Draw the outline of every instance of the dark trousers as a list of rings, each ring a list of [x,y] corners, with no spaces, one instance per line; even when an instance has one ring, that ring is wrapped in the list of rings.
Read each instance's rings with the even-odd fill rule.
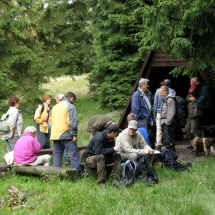
[[[70,158],[70,162],[71,168],[74,168],[78,170],[76,171],[81,171],[81,162],[80,157],[79,150],[77,146],[77,143],[71,140],[53,140],[53,161],[54,167],[62,167],[62,161],[64,150],[65,149],[66,149],[68,153]]]
[[[175,130],[175,125],[173,124],[169,125],[163,124],[165,125],[162,125],[163,142],[163,143],[166,148],[167,149],[171,149],[175,151],[175,134],[174,136]]]
[[[41,146],[41,149],[49,149],[50,147],[50,133],[45,133],[40,131],[39,124],[36,124],[37,134],[36,132],[37,139]]]
[[[96,168],[97,170],[98,178],[98,182],[100,182],[105,181],[106,177],[106,169],[105,165],[113,163],[113,167],[114,179],[118,181],[120,180],[121,176],[121,158],[120,154],[114,153],[113,156],[109,157],[105,157],[104,155],[98,155],[90,156],[86,158],[86,165],[90,168]]]

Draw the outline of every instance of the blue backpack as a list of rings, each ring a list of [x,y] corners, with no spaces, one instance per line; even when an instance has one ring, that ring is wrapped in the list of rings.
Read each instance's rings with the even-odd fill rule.
[[[138,163],[136,161],[128,160],[127,160],[123,166],[122,169],[122,178],[123,182],[125,185],[126,186],[130,186],[136,181],[138,176],[137,177],[138,171]]]

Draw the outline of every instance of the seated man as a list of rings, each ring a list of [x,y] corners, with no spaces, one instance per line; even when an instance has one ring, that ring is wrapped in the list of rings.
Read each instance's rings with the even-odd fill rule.
[[[114,138],[119,135],[120,130],[117,124],[110,124],[107,128],[107,129],[102,132],[97,134],[91,139],[87,148],[83,155],[84,161],[85,159],[86,165],[90,168],[97,168],[98,180],[98,184],[100,185],[105,183],[106,172],[105,165],[108,164],[113,163],[114,181],[119,181],[121,176],[121,158],[120,154],[116,153],[117,151],[121,150],[120,146],[115,146],[115,143]]]
[[[121,146],[122,150],[120,152],[122,160],[122,162],[125,162],[127,160],[139,161],[143,156],[144,155],[148,155],[149,161],[152,162],[153,154],[154,154],[154,150],[149,146],[148,145],[143,137],[137,129],[138,129],[138,122],[135,120],[130,120],[128,124],[128,128],[127,128],[121,132],[117,138],[116,143],[116,144]]]
[[[30,166],[36,165],[40,165],[49,166],[50,159],[50,155],[47,154],[38,156],[37,155],[40,151],[41,150],[41,146],[40,144],[35,137],[36,135],[37,129],[33,126],[27,126],[22,136],[17,141],[14,148],[14,161],[16,165],[32,165]]]

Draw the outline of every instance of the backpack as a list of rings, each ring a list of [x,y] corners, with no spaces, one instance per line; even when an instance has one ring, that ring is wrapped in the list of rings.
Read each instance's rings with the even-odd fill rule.
[[[136,161],[128,160],[127,160],[123,166],[122,169],[122,178],[123,182],[125,185],[126,186],[131,186],[137,179],[138,163]]]
[[[8,123],[9,115],[10,114],[6,113],[4,114],[3,114],[0,120],[0,132],[2,132],[6,133],[10,131],[9,124]]]
[[[153,167],[151,163],[148,159],[147,156],[143,156],[138,162],[138,167],[139,165],[137,176],[138,174],[138,179],[143,180],[145,182],[154,183],[158,183],[158,177],[157,177]]]
[[[174,96],[176,97],[168,97],[166,101],[167,103],[168,98],[173,98],[175,101],[175,106],[176,112],[174,118],[177,123],[181,123],[180,124],[183,128],[186,124],[187,114],[187,104],[186,100],[179,96]]]
[[[176,171],[183,171],[187,170],[188,172],[190,171],[189,166],[192,164],[190,163],[186,164],[182,164],[177,161],[178,156],[177,153],[172,150],[169,150],[167,149],[163,151],[158,155],[160,156],[160,160],[164,165],[166,167],[170,169],[172,169]]]
[[[42,106],[41,113],[42,114],[44,110],[44,108],[45,108],[43,103],[41,104],[40,105]],[[37,109],[39,107],[39,104],[37,108],[35,108],[33,118],[34,121],[34,117]]]

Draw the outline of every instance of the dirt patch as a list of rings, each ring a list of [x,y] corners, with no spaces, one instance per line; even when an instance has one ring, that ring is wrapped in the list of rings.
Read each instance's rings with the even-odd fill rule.
[[[182,162],[186,162],[187,163],[189,162],[194,163],[192,162],[197,162],[201,161],[205,159],[205,156],[203,152],[199,152],[197,156],[194,156],[193,150],[191,149],[187,149],[188,146],[190,146],[189,141],[179,141],[177,142],[176,143],[176,152],[179,156],[178,161]]]

